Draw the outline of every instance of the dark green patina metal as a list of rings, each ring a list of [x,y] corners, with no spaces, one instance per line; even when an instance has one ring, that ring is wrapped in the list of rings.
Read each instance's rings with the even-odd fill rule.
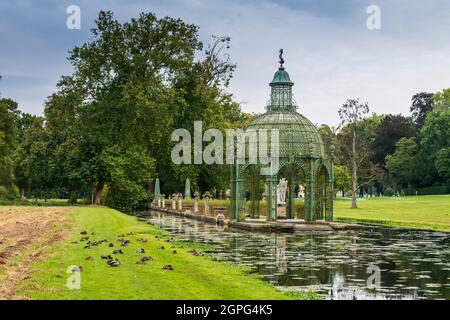
[[[294,84],[290,79],[288,72],[283,68],[284,60],[280,49],[280,66],[271,83],[271,98],[267,104],[265,113],[256,118],[247,129],[257,130],[262,129],[270,130],[279,129],[279,159],[280,167],[277,175],[264,177],[268,192],[267,198],[268,204],[267,220],[277,220],[277,198],[276,189],[279,178],[283,177],[288,179],[287,214],[288,218],[295,218],[294,193],[296,183],[302,183],[305,187],[305,221],[325,220],[333,221],[333,169],[332,156],[326,155],[323,141],[316,127],[305,117],[297,112],[297,106],[292,96],[292,88]],[[244,220],[247,213],[245,207],[245,196],[246,192],[250,193],[250,213],[252,217],[258,217],[260,212],[259,203],[261,199],[259,187],[260,183],[259,166],[250,164],[247,157],[245,164],[234,164],[231,176],[232,203],[230,209],[230,217],[238,221]],[[249,149],[247,140],[245,150]]]

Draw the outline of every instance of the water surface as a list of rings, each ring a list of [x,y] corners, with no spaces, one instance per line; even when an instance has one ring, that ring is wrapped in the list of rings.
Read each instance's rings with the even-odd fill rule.
[[[262,279],[276,286],[291,290],[314,290],[331,299],[450,299],[449,263],[450,249],[450,233],[432,232],[391,228],[368,227],[361,231],[322,233],[290,234],[281,234],[253,233],[234,229],[230,229],[172,215],[152,211],[139,214],[141,218],[154,225],[162,227],[183,241],[189,241],[216,245],[217,249],[209,253],[213,259],[246,265]],[[379,270],[379,283],[376,283],[375,270]]]

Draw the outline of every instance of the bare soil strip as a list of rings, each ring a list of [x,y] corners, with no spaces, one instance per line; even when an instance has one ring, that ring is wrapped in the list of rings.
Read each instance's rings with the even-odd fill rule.
[[[0,299],[19,299],[22,297],[15,297],[16,286],[22,281],[30,277],[31,272],[29,268],[30,263],[39,257],[49,244],[62,240],[66,237],[68,233],[64,226],[69,220],[70,215],[74,212],[74,208],[66,207],[0,207]]]

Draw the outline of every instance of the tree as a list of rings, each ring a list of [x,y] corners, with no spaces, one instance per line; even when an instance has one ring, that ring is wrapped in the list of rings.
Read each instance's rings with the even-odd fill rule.
[[[415,175],[413,169],[415,165],[416,157],[418,150],[418,146],[414,137],[410,138],[401,138],[396,144],[396,148],[394,153],[386,156],[386,167],[389,173],[393,180],[397,190],[399,185],[399,184],[404,185],[409,183],[413,180]]]
[[[351,150],[349,150],[348,155],[350,159],[351,164],[352,184],[352,208],[357,208],[356,196],[358,180],[357,172],[358,170],[358,165],[363,157],[359,153],[357,141],[358,134],[357,127],[358,123],[365,119],[369,112],[369,108],[368,103],[361,103],[359,99],[349,99],[338,111],[341,122],[341,126],[348,126],[351,133]]]
[[[54,152],[53,157],[54,185],[74,191],[87,188],[91,189],[92,202],[98,204],[106,186],[108,204],[122,206],[126,195],[130,195],[131,190],[136,193],[130,199],[130,204],[142,199],[142,191],[145,183],[147,197],[151,192],[152,181],[157,171],[166,191],[173,190],[183,184],[186,177],[190,177],[193,187],[197,185],[203,174],[209,174],[216,179],[209,179],[210,183],[223,184],[223,177],[229,178],[225,168],[205,168],[201,166],[174,167],[170,157],[172,131],[177,128],[193,128],[194,121],[203,119],[204,129],[218,127],[226,129],[242,119],[239,105],[233,101],[233,97],[224,91],[230,80],[235,66],[229,62],[229,57],[225,52],[231,40],[227,37],[215,37],[213,42],[204,53],[205,57],[199,60],[203,46],[198,37],[198,27],[170,17],[159,19],[151,13],[143,13],[137,18],[121,24],[115,20],[112,13],[101,11],[93,31],[93,40],[72,50],[69,59],[74,69],[73,74],[63,77],[58,85],[58,91],[47,100],[45,112],[49,146]],[[142,171],[147,169],[149,174],[138,176],[128,170]],[[142,177],[147,177],[147,182],[143,183]],[[130,161],[139,161],[133,166]]]
[[[434,106],[433,110],[428,114],[419,136],[420,152],[422,159],[422,172],[418,172],[426,178],[428,178],[426,182],[432,184],[446,181],[447,177],[445,173],[446,164],[445,157],[450,146],[450,89],[447,89],[442,92],[435,95]]]
[[[413,118],[416,124],[417,129],[420,130],[424,123],[427,115],[433,108],[433,101],[434,93],[429,93],[424,92],[416,94],[412,97],[412,105],[410,108]]]
[[[342,195],[344,196],[346,191],[351,188],[352,183],[351,176],[346,166],[336,166],[335,164],[334,169],[334,178],[335,190],[339,190],[342,191]]]
[[[385,156],[394,152],[397,141],[404,137],[416,137],[416,128],[411,118],[408,118],[401,115],[390,115],[385,116],[378,125],[374,133],[374,140],[372,144],[373,152],[374,152],[373,157],[374,163],[378,164],[382,167],[385,167]]]
[[[17,144],[17,129],[16,125],[19,116],[18,105],[16,102],[10,99],[0,99],[0,186],[2,189],[2,195],[11,198],[15,197],[14,182],[14,164],[12,156]]]
[[[445,88],[442,92],[438,92],[434,95],[433,102],[433,109],[436,108],[443,110],[450,108],[450,88],[446,89]]]
[[[172,85],[177,77],[191,68],[196,50],[202,48],[197,33],[198,27],[184,23],[179,19],[165,18],[159,19],[151,13],[142,13],[138,18],[122,24],[115,20],[112,13],[100,11],[94,30],[92,41],[72,50],[69,60],[74,68],[74,74],[62,78],[58,86],[59,90],[48,102],[46,112],[49,118],[49,127],[54,128],[67,124],[68,128],[61,131],[51,130],[55,135],[51,138],[65,149],[58,153],[63,159],[63,168],[70,168],[65,183],[73,182],[76,186],[77,181],[92,188],[93,202],[97,204],[101,202],[101,195],[105,185],[112,182],[111,170],[116,167],[110,164],[109,150],[121,150],[124,157],[134,154],[135,148],[143,147],[150,158],[165,144],[173,122],[174,107],[180,104],[180,95],[182,90],[175,89]],[[149,160],[140,156],[134,158],[143,161]]]
[[[49,147],[49,141],[48,132],[44,125],[44,118],[36,117],[30,127],[27,131],[22,142],[19,146],[16,152],[16,165],[20,170],[24,177],[23,188],[27,187],[28,190],[37,198],[43,197],[43,198],[47,199],[48,195],[54,186],[54,177],[55,175],[53,161],[53,149]]]
[[[329,126],[325,124],[322,124],[318,129],[319,132],[321,136],[325,146],[325,150],[327,154],[331,154],[331,146],[337,147],[336,146],[338,145],[338,141],[336,133],[335,134],[336,129]]]
[[[437,171],[442,178],[447,180],[448,184],[450,181],[450,148],[442,148],[437,154],[435,163]]]

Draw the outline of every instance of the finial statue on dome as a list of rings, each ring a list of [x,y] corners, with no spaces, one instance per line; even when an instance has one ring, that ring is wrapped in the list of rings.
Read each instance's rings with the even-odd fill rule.
[[[285,63],[285,62],[282,56],[283,54],[283,49],[280,49],[279,54],[280,52],[279,56],[280,60],[279,62],[280,64],[280,68],[278,69],[283,70],[284,70],[283,64]]]

